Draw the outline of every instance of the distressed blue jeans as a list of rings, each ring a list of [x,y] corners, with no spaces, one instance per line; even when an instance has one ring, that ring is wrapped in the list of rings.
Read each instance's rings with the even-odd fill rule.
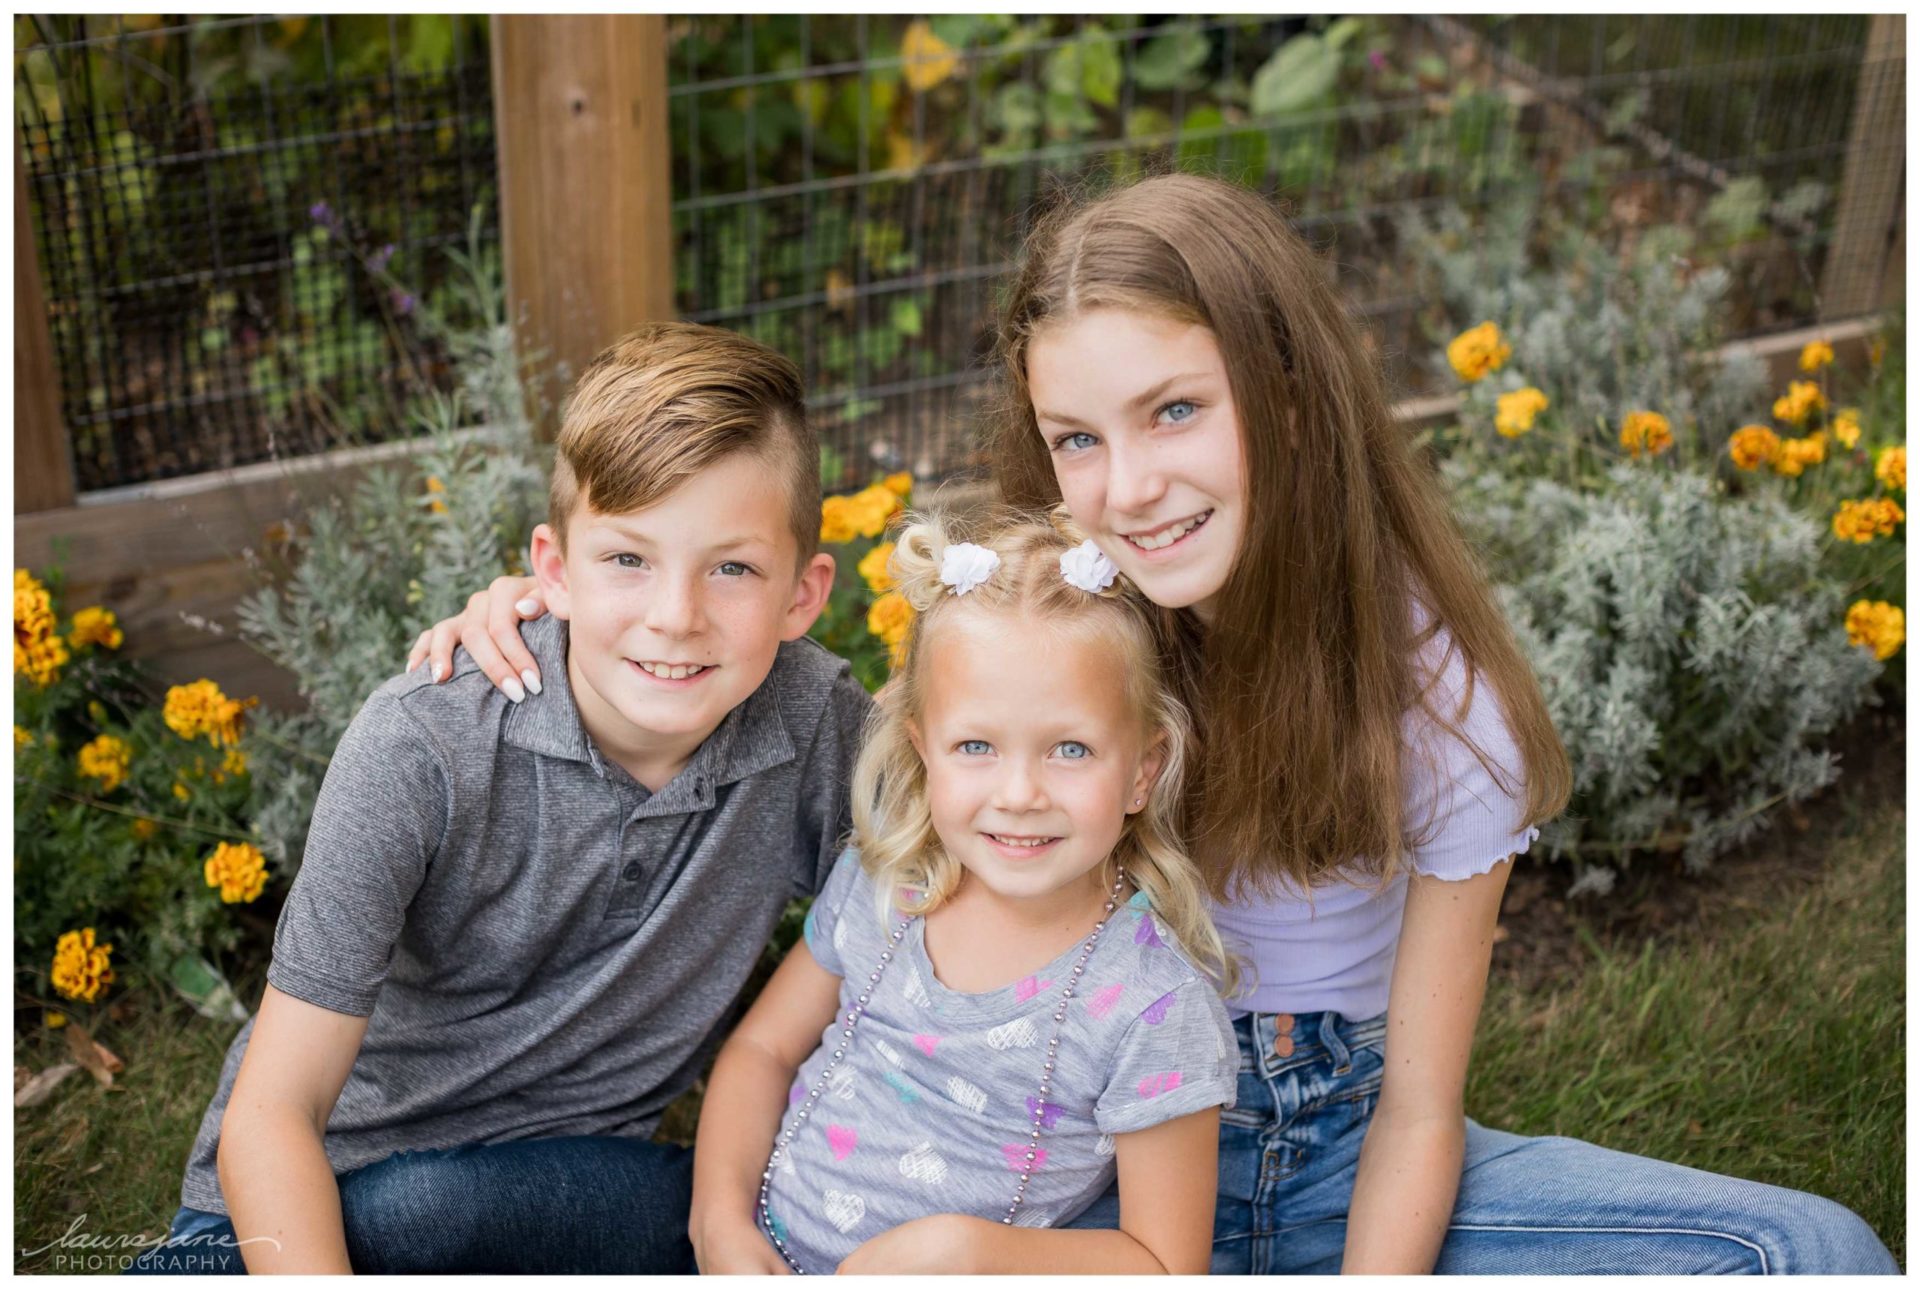
[[[693,1273],[695,1266],[687,1231],[691,1190],[691,1150],[627,1137],[594,1136],[538,1139],[434,1151],[404,1152],[338,1177],[350,1263],[357,1273]],[[174,1219],[167,1244],[148,1250],[128,1269],[131,1274],[245,1274],[230,1221],[224,1216],[183,1207]]]
[[[1893,1257],[1866,1223],[1843,1206],[1805,1193],[1717,1175],[1557,1137],[1527,1138],[1468,1121],[1460,1192],[1434,1271],[1447,1274],[1669,1274],[1898,1273]],[[1294,1016],[1254,1014],[1235,1021],[1241,1053],[1236,1107],[1223,1113],[1212,1271],[1216,1274],[1329,1274],[1339,1272],[1359,1151],[1382,1083],[1385,1017],[1351,1024],[1332,1012]],[[1111,1192],[1070,1226],[1117,1226],[1117,1193]]]

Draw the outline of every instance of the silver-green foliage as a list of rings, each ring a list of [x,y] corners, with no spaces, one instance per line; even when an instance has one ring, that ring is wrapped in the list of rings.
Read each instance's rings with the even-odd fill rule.
[[[1534,669],[1573,766],[1574,796],[1567,814],[1543,829],[1541,841],[1551,857],[1571,857],[1590,870],[1618,864],[1634,851],[1678,851],[1692,870],[1759,833],[1775,806],[1804,800],[1833,781],[1839,770],[1825,737],[1864,703],[1881,664],[1845,639],[1843,589],[1819,568],[1819,531],[1773,495],[1728,497],[1703,475],[1632,464],[1615,466],[1601,489],[1576,489],[1548,479],[1529,479],[1460,462],[1445,467],[1462,521],[1491,564],[1507,614]]]
[[[262,714],[257,723],[271,763],[256,766],[256,828],[273,858],[290,866],[300,852],[317,788],[333,747],[365,698],[403,666],[410,644],[424,627],[463,608],[467,595],[509,568],[545,507],[545,473],[533,442],[514,348],[492,266],[475,257],[455,257],[467,281],[473,325],[439,332],[460,378],[456,394],[430,399],[415,413],[424,441],[395,462],[369,467],[347,494],[309,499],[306,534],[296,540],[287,577],[248,596],[238,610],[243,636],[296,677],[308,710],[295,714]]]
[[[1653,410],[1670,419],[1684,461],[1718,459],[1732,430],[1764,416],[1768,403],[1765,363],[1745,350],[1717,354],[1730,279],[1726,270],[1690,260],[1694,234],[1675,225],[1651,228],[1629,246],[1611,247],[1578,227],[1558,231],[1544,257],[1530,252],[1537,219],[1535,204],[1519,199],[1497,206],[1476,222],[1454,206],[1402,219],[1402,240],[1442,298],[1453,330],[1435,336],[1435,368],[1445,389],[1459,386],[1441,351],[1452,332],[1488,319],[1497,323],[1514,351],[1508,367],[1467,389],[1463,419],[1491,425],[1493,400],[1499,393],[1529,385],[1546,391],[1561,418],[1611,442],[1626,411]]]

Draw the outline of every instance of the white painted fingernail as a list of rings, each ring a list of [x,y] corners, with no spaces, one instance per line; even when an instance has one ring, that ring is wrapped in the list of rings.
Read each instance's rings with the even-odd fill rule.
[[[501,687],[503,691],[513,703],[518,704],[524,701],[526,693],[519,680],[510,677],[504,681]]]
[[[523,670],[520,674],[528,692],[538,695],[542,692],[541,682],[536,671],[531,668]]]
[[[538,602],[530,597],[516,603],[515,607],[517,612],[524,617],[531,617],[536,615],[539,611],[540,606]]]
[[[431,675],[434,682],[437,683],[443,679],[447,670],[446,664],[438,661],[434,661],[431,667]]]

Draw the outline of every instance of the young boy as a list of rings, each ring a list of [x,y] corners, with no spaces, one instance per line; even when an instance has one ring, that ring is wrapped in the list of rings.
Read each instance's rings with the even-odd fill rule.
[[[559,438],[548,523],[534,531],[531,563],[552,614],[526,630],[545,690],[510,701],[464,655],[445,685],[411,672],[376,690],[341,739],[317,801],[305,858],[284,907],[260,1012],[235,1038],[190,1158],[170,1246],[143,1257],[138,1270],[226,1270],[274,1271],[689,1271],[690,1151],[648,1141],[664,1109],[696,1079],[786,900],[818,890],[849,827],[847,778],[870,702],[843,662],[805,638],[833,584],[833,558],[818,552],[819,466],[794,364],[758,343],[712,327],[646,326],[601,354],[576,385]]]

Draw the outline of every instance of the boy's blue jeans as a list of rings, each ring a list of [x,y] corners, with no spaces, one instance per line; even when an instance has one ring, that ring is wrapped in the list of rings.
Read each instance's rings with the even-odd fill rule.
[[[402,1152],[338,1178],[350,1261],[357,1273],[691,1273],[696,1269],[687,1233],[691,1188],[691,1150],[632,1138],[599,1136],[540,1139],[436,1151]],[[245,1268],[227,1217],[183,1207],[174,1219],[167,1244],[147,1251],[128,1270],[134,1274],[244,1274]]]
[[[1435,1271],[1450,1274],[1667,1274],[1898,1273],[1897,1265],[1874,1231],[1846,1207],[1808,1194],[1717,1175],[1556,1137],[1528,1138],[1485,1128],[1468,1120],[1461,1189]],[[1212,1271],[1216,1274],[1338,1273],[1360,1146],[1381,1086],[1385,1018],[1352,1024],[1329,1012],[1295,1016],[1251,1015],[1236,1020],[1241,1058],[1236,1107],[1223,1113]],[[1118,1225],[1117,1191],[1069,1224],[1077,1227]]]

